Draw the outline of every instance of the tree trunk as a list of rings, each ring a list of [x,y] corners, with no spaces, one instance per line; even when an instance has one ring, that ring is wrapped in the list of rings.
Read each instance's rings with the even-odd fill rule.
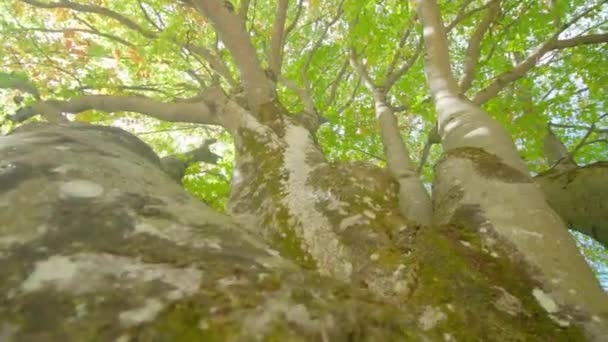
[[[258,338],[343,340],[353,337],[386,340],[425,335],[416,326],[414,316],[383,304],[368,293],[353,286],[304,270],[282,257],[261,238],[236,225],[231,218],[213,211],[184,192],[161,168],[157,157],[147,145],[120,129],[77,124],[51,125],[27,125],[0,141],[1,160],[0,245],[0,323],[0,341],[37,341],[144,340],[148,341],[201,340],[248,340]]]
[[[555,318],[565,324],[569,324],[568,316],[582,314],[588,317],[587,330],[597,338],[608,335],[608,328],[604,321],[608,313],[608,299],[577,248],[563,221],[547,204],[543,193],[533,181],[510,136],[500,123],[462,95],[451,69],[447,38],[436,0],[416,0],[417,12],[423,26],[424,38],[426,50],[425,71],[437,113],[438,131],[441,137],[444,154],[435,167],[434,192],[434,225],[453,225],[455,230],[464,230],[479,242],[479,248],[495,258],[520,258],[525,260],[527,274],[531,275],[539,285],[532,293],[538,300],[551,299],[553,306],[544,308],[554,317],[556,312],[561,312],[562,318]],[[502,252],[493,251],[500,244]]]
[[[569,226],[593,238],[608,249],[608,205],[606,197],[608,193],[608,162],[599,162],[586,166],[580,167],[574,166],[568,169],[562,170],[557,166],[535,177],[535,181],[541,188],[545,194],[547,201]]]
[[[1,167],[0,238],[0,335],[3,341],[173,340],[370,340],[584,340],[582,328],[592,317],[574,315],[575,309],[560,310],[529,273],[530,265],[497,236],[491,246],[488,234],[479,238],[473,227],[452,224],[419,229],[399,217],[395,184],[380,170],[364,164],[327,164],[309,132],[289,121],[282,136],[266,126],[252,124],[239,132],[237,165],[231,203],[235,219],[215,212],[186,194],[161,168],[161,164],[148,146],[120,129],[77,124],[31,124],[0,140]],[[470,218],[474,210],[460,215]]]

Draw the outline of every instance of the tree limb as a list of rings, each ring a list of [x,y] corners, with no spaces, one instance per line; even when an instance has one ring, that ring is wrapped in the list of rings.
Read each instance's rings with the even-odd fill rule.
[[[37,32],[54,33],[77,32],[86,33],[99,36],[115,42],[133,49],[135,45],[117,36],[110,34],[103,33],[95,29],[66,28],[64,29],[54,29],[34,27],[26,27],[21,29],[10,29],[4,32],[0,32],[5,34],[10,33]]]
[[[563,49],[577,46],[594,44],[607,43],[608,41],[608,33],[603,33],[601,34],[593,34],[575,37],[567,39],[559,40],[553,43],[552,48],[556,50],[559,49]]]
[[[216,112],[217,108],[209,97],[204,98],[197,102],[186,102],[166,103],[141,96],[119,96],[97,95],[87,95],[64,101],[39,101],[29,106],[19,109],[11,119],[15,121],[22,121],[39,113],[53,121],[60,121],[61,113],[70,113],[77,114],[87,110],[97,110],[105,112],[134,112],[150,116],[164,121],[177,122],[185,122],[220,125],[221,123]]]
[[[302,12],[303,4],[304,0],[299,0],[297,6],[296,13],[294,18],[287,28],[285,29],[285,33],[284,37],[287,37],[296,26],[298,22]]]
[[[326,101],[325,106],[327,107],[331,106],[334,102],[336,98],[339,85],[341,84],[342,80],[348,69],[349,63],[349,58],[347,58],[343,64],[336,77],[331,83],[329,93],[328,99]],[[345,78],[348,79],[348,76]]]
[[[299,97],[302,102],[304,106],[304,111],[311,113],[316,113],[315,107],[314,105],[314,101],[308,89],[302,88],[297,85],[293,82],[287,79],[281,78],[280,82],[290,89]]]
[[[362,80],[364,85],[372,94],[376,92],[378,88],[373,80],[370,76],[367,70],[363,64],[359,61],[355,51],[352,47],[349,51],[349,60],[352,67],[357,73]]]
[[[546,133],[543,139],[543,153],[545,158],[547,162],[550,166],[556,166],[568,169],[572,167],[576,167],[576,164],[573,159],[571,154],[569,154],[567,148],[563,143],[555,134],[551,129],[550,123],[546,128]]]
[[[60,8],[71,9],[79,12],[92,13],[98,14],[115,20],[127,27],[138,32],[148,38],[155,38],[156,34],[153,32],[144,28],[132,20],[119,13],[103,7],[92,5],[76,3],[65,0],[61,0],[60,2],[51,3],[47,3],[36,0],[19,0],[25,3],[41,8]]]
[[[94,13],[114,19],[125,26],[138,32],[147,38],[152,39],[158,38],[157,32],[145,29],[134,21],[121,14],[103,7],[92,5],[88,5],[75,3],[64,0],[54,3],[46,3],[35,0],[21,0],[21,1],[40,8],[64,8],[86,13]],[[185,47],[194,53],[201,55],[211,65],[212,69],[227,80],[231,86],[235,86],[236,82],[232,77],[225,63],[215,56],[205,48],[188,43]],[[81,19],[75,18],[82,22],[97,34],[124,44],[132,44],[112,35],[99,32]],[[175,40],[174,40],[175,43],[181,44]]]
[[[243,23],[246,23],[248,16],[248,15],[250,0],[241,0],[241,1],[238,14],[241,19]]]
[[[141,11],[147,21],[159,31],[161,31],[164,29],[158,25],[148,14],[148,13],[143,4],[142,0],[138,0],[138,4]]]
[[[398,125],[398,120],[387,100],[386,95],[389,89],[382,86],[377,86],[362,63],[358,59],[355,51],[352,47],[349,52],[350,63],[374,97],[375,113],[380,129],[380,134],[387,162],[387,169],[391,175],[399,184],[399,205],[401,214],[405,217],[425,226],[431,222],[432,209],[430,198],[420,179],[407,147],[402,138]]]
[[[446,94],[453,96],[459,94],[459,88],[451,67],[449,58],[448,42],[445,29],[443,24],[441,18],[437,3],[431,0],[416,0],[418,15],[423,24],[423,33],[426,50],[426,58],[425,69],[432,96],[436,98]]]
[[[576,125],[562,124],[554,123],[550,123],[548,124],[552,127],[557,127],[561,128],[585,130],[591,130],[596,133],[608,133],[608,128],[598,128],[594,126]]]
[[[294,83],[283,80],[284,84],[296,92],[303,102],[307,113],[316,113],[314,102],[311,95],[311,84],[307,74],[307,72],[312,62],[312,60],[316,52],[321,46],[331,26],[336,23],[342,14],[342,7],[344,0],[339,5],[335,17],[325,25],[323,31],[318,39],[314,43],[308,54],[305,62],[301,70],[301,76],[303,85],[303,88],[297,87]]]
[[[423,151],[420,159],[417,171],[419,175],[421,173],[428,159],[432,145],[441,143],[441,138],[438,131],[437,122],[435,124],[428,134],[427,140],[423,148]]]
[[[603,43],[608,42],[608,34],[594,34],[590,35],[580,36],[568,39],[560,40],[556,40],[556,34],[551,38],[532,51],[525,59],[510,70],[503,73],[496,77],[494,81],[476,94],[472,101],[477,104],[480,105],[490,100],[511,83],[525,76],[528,71],[535,67],[538,61],[547,53],[553,50],[563,49],[581,45]]]
[[[361,77],[358,77],[357,81],[349,98],[345,103],[336,109],[336,113],[340,114],[345,110],[352,105],[356,96],[362,81]]]
[[[387,68],[387,75],[392,74],[396,67],[398,62],[401,60],[402,56],[403,48],[411,34],[414,30],[416,26],[414,21],[415,15],[413,15],[409,20],[409,24],[405,30],[395,49],[395,52],[392,59]]]
[[[464,70],[462,77],[459,83],[461,93],[465,93],[471,86],[475,75],[475,71],[481,52],[481,45],[483,38],[493,22],[494,22],[500,9],[500,0],[491,0],[485,13],[485,14],[469,40],[466,52]]]
[[[157,88],[157,85],[131,85],[133,86],[125,85],[118,85],[114,86],[102,86],[98,87],[86,86],[76,88],[76,90],[81,91],[88,90],[111,89],[119,90],[146,91],[160,93],[166,96],[171,96],[168,92]]]
[[[339,19],[343,13],[342,8],[342,4],[343,6],[345,0],[342,0],[339,5],[337,9],[336,14],[324,27],[323,31],[319,37],[315,42],[312,47],[302,68],[302,74],[303,80],[306,86],[309,86],[308,78],[306,77],[306,73],[309,67],[316,52],[321,46],[329,30]]]
[[[285,27],[288,5],[289,0],[279,0],[277,6],[276,14],[271,41],[271,47],[268,53],[269,68],[275,80],[280,77],[283,54],[285,33]]]
[[[217,164],[217,161],[222,157],[210,151],[209,146],[217,141],[214,139],[204,141],[198,148],[185,152],[187,153],[166,156],[160,159],[163,168],[176,182],[181,183],[181,180],[185,174],[187,168],[189,164],[202,162],[210,164]]]
[[[586,133],[584,136],[574,149],[569,153],[569,157],[573,159],[576,154],[586,143],[593,132],[595,128],[595,124],[592,124],[589,130],[588,129]]]
[[[418,43],[414,52],[407,61],[396,70],[388,74],[383,85],[384,88],[388,90],[405,74],[407,73],[416,62],[422,51],[424,44],[421,38]]]
[[[456,16],[449,24],[445,26],[445,32],[448,33],[460,23],[472,15],[487,8],[488,4],[485,4],[479,7],[474,8],[468,11],[465,11],[469,4],[473,2],[472,0],[466,0],[460,7]]]
[[[550,51],[588,44],[605,43],[608,39],[608,34],[595,34],[582,36],[561,40],[558,39],[559,35],[572,25],[607,1],[603,0],[579,14],[575,16],[555,33],[531,52],[523,61],[508,71],[504,72],[495,78],[496,79],[475,95],[472,102],[479,105],[483,104],[495,96],[509,84],[525,76],[528,71],[533,68],[544,55]]]
[[[225,45],[233,57],[240,72],[245,92],[250,108],[254,113],[258,112],[260,105],[273,101],[275,97],[275,91],[273,83],[268,79],[259,62],[254,48],[245,29],[244,24],[238,16],[232,13],[224,7],[223,1],[217,0],[196,0],[195,3],[197,8],[208,17]]]
[[[237,86],[237,81],[233,78],[231,73],[228,67],[223,60],[219,58],[207,49],[201,46],[191,44],[187,44],[185,47],[187,50],[195,54],[200,55],[203,59],[207,61],[211,67],[217,74],[221,76],[229,83],[231,87]]]

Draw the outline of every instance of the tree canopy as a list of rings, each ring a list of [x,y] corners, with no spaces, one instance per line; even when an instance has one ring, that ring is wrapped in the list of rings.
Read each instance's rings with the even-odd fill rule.
[[[316,112],[322,120],[316,136],[330,160],[363,160],[383,166],[386,162],[374,108],[374,95],[384,93],[386,105],[397,114],[399,130],[427,185],[433,178],[433,165],[440,153],[434,131],[436,115],[425,79],[423,34],[413,2],[392,0],[374,1],[357,0],[239,1],[147,1],[11,0],[0,3],[0,97],[0,113],[5,119],[36,104],[66,101],[70,120],[118,126],[131,130],[163,155],[187,152],[209,138],[217,141],[212,147],[222,158],[214,164],[193,164],[183,182],[194,195],[223,210],[229,189],[234,154],[230,135],[221,127],[203,124],[183,106],[181,113],[169,113],[112,104],[109,97],[92,104],[86,101],[89,95],[121,96],[126,99],[151,99],[160,103],[188,103],[201,94],[201,89],[220,87],[226,94],[240,94],[247,83],[257,83],[262,92],[268,87],[252,73],[242,73],[243,65],[261,70],[273,84],[281,104],[291,113]],[[608,1],[463,0],[438,2],[448,37],[451,61],[462,95],[481,106],[508,129],[529,169],[538,174],[553,166],[557,160],[548,154],[547,126],[561,142],[563,153],[581,166],[608,159],[608,115],[605,95],[608,88]],[[608,263],[607,251],[581,236],[579,240],[589,259],[601,269]],[[243,23],[251,41],[245,48],[230,38],[230,28]],[[213,14],[219,5],[234,15],[224,22]],[[15,124],[7,120],[2,125],[3,132],[9,132]],[[222,37],[215,32],[218,26],[225,25]]]

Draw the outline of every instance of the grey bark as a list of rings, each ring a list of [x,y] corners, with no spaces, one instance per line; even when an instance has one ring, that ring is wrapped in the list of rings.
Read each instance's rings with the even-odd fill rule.
[[[575,166],[562,169],[557,166],[535,177],[535,181],[541,188],[545,194],[547,201],[551,206],[571,228],[590,236],[608,249],[608,200],[606,196],[608,192],[608,162],[598,162],[587,166],[579,167]]]
[[[321,268],[306,269],[290,254],[276,251],[263,236],[261,226],[238,224],[230,217],[215,212],[185,193],[161,168],[159,160],[149,147],[120,129],[79,124],[33,124],[22,127],[12,135],[0,138],[0,263],[0,336],[3,341],[87,341],[92,340],[145,341],[204,340],[208,341],[291,340],[354,341],[429,340],[584,340],[580,325],[589,319],[575,314],[576,309],[554,310],[554,302],[543,294],[527,271],[528,266],[497,236],[491,251],[465,227],[441,226],[420,230],[380,224],[378,220],[349,227],[352,235],[341,235],[344,244],[347,237],[369,238],[351,241],[352,247],[364,248],[382,228],[391,235],[396,249],[378,249],[372,261],[399,266],[395,272],[407,275],[406,287],[399,298],[386,298],[358,281],[318,275]],[[345,182],[338,184],[347,199],[358,192]],[[387,214],[386,208],[375,208],[372,215]],[[349,167],[341,169],[341,181],[347,179]],[[249,194],[249,201],[255,204],[257,199]],[[361,210],[360,205],[343,210]],[[370,174],[372,168],[358,166]],[[379,203],[371,198],[362,202]],[[242,183],[237,188],[246,191]]]
[[[0,223],[0,341],[132,341],[173,341],[182,337],[191,340],[252,340],[281,335],[284,339],[343,340],[353,336],[381,340],[424,336],[412,315],[376,301],[366,292],[302,269],[280,256],[257,235],[253,235],[226,216],[213,211],[187,194],[162,171],[158,158],[147,145],[120,129],[77,124],[47,125],[26,125],[12,135],[0,138]]]
[[[434,223],[440,225],[452,224],[458,227],[472,228],[490,253],[494,245],[495,235],[500,236],[506,244],[517,250],[517,254],[526,259],[540,286],[539,290],[563,307],[577,307],[591,317],[588,323],[588,332],[598,339],[608,335],[608,327],[601,317],[608,315],[608,299],[577,248],[564,223],[546,202],[545,197],[529,175],[525,164],[520,158],[512,138],[499,122],[486,113],[474,102],[470,102],[459,94],[459,88],[451,70],[447,39],[439,8],[435,0],[416,0],[417,10],[423,28],[426,51],[425,71],[430,90],[433,96],[444,153],[435,170],[434,191]]]

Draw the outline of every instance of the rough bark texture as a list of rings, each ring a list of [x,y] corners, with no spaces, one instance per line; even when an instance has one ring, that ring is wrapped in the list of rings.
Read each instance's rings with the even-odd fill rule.
[[[370,182],[380,171],[370,166],[329,164],[299,128],[287,125],[284,141],[261,127],[241,131],[240,157],[232,199],[234,212],[250,219],[245,226],[215,212],[186,194],[162,169],[156,156],[144,143],[119,129],[78,124],[44,125],[34,123],[0,140],[1,167],[0,172],[0,262],[0,335],[3,341],[34,341],[144,340],[149,341],[316,340],[337,341],[448,340],[584,340],[579,324],[593,319],[570,308],[561,308],[541,289],[543,285],[529,275],[529,263],[500,238],[481,231],[464,219],[427,229],[403,228],[404,219],[398,217],[394,184]],[[388,298],[386,289],[377,284],[405,285]],[[324,246],[336,247],[336,257],[325,253]],[[375,281],[362,270],[371,270],[380,280]],[[393,268],[394,282],[383,272]],[[264,234],[281,253],[271,249]],[[334,276],[327,278],[308,268]],[[376,251],[380,241],[388,245]],[[261,145],[276,148],[260,150]]]
[[[148,341],[205,340],[248,340],[257,338],[342,340],[351,337],[385,340],[418,336],[415,319],[355,288],[305,271],[280,256],[263,242],[232,222],[230,218],[213,211],[187,194],[161,170],[157,157],[148,146],[126,132],[114,128],[83,125],[30,125],[11,136],[1,138],[0,205],[0,260],[0,341],[39,341],[144,340]]]
[[[380,296],[393,297],[409,290],[407,271],[399,270],[401,249],[398,245],[404,243],[396,234],[415,229],[415,225],[410,224],[399,215],[396,184],[389,175],[382,170],[365,164],[331,164],[326,161],[312,134],[304,126],[287,116],[282,121],[271,124],[273,128],[264,125],[248,114],[244,120],[249,124],[242,125],[235,134],[236,156],[236,165],[229,203],[231,212],[238,222],[249,223],[261,228],[263,234],[274,242],[281,252],[288,255],[304,267],[315,268],[321,273],[343,280],[363,283]],[[275,113],[282,117],[285,113]]]

